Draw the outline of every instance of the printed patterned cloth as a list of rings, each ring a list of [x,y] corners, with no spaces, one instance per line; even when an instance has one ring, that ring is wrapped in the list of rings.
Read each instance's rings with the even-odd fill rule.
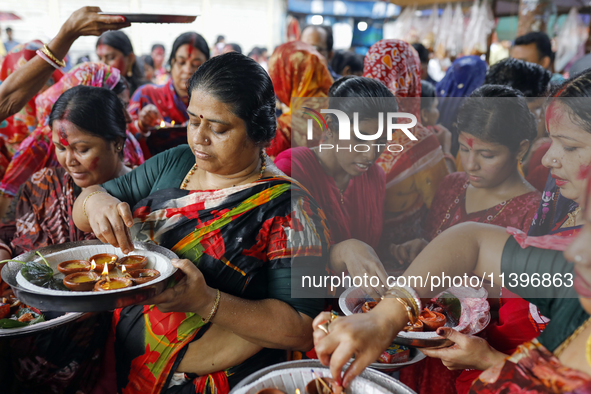
[[[17,147],[18,149],[18,144],[24,140],[29,134],[33,132],[37,125],[36,110],[35,100],[37,96],[36,94],[20,111],[0,123],[0,135],[8,145],[11,155]],[[43,48],[43,42],[35,40],[24,44],[20,44],[13,48],[4,59],[0,72],[0,84],[11,74],[28,62],[31,59],[36,56],[36,50]],[[48,87],[52,86],[62,78],[63,74],[60,70],[55,70],[48,81],[46,85]]]
[[[516,352],[506,359],[504,363],[484,371],[472,385],[469,393],[490,394],[499,394],[526,393],[530,394],[545,393],[559,393],[584,394],[591,393],[591,377],[579,371],[563,366],[558,359],[535,339],[520,346]]]
[[[399,145],[403,148],[401,152],[395,153],[386,150],[377,161],[386,174],[387,189],[386,194],[386,209],[387,213],[385,225],[387,242],[400,244],[420,236],[422,219],[430,206],[438,186],[441,181],[448,173],[441,147],[435,134],[419,123],[409,131],[418,139],[413,141],[400,131],[394,133],[390,145]],[[420,97],[421,93],[420,76],[420,61],[416,52],[408,43],[400,40],[389,39],[379,41],[370,48],[365,58],[364,76],[376,79],[385,84],[399,100],[399,111],[414,114],[420,121]],[[394,151],[401,150],[397,146]]]
[[[290,107],[289,111],[283,113],[278,119],[277,135],[266,150],[267,154],[273,158],[283,151],[290,148],[293,142],[296,146],[311,146],[318,145],[318,140],[313,143],[308,143],[305,133],[306,127],[293,127],[294,135],[292,135],[292,122],[296,122],[303,118],[299,116],[292,117],[292,113],[297,115],[303,105],[310,106],[312,102],[304,98],[324,98],[328,96],[328,91],[334,80],[328,70],[325,59],[311,46],[300,41],[293,41],[278,46],[269,60],[269,74],[272,80],[276,96],[281,103]]]
[[[14,155],[3,177],[0,187],[0,192],[9,196],[15,196],[20,186],[34,173],[45,167],[59,166],[55,153],[55,148],[51,139],[51,130],[48,124],[48,118],[52,107],[62,93],[71,88],[79,85],[112,88],[119,82],[119,71],[106,65],[97,63],[82,63],[74,68],[56,84],[37,97],[36,101],[38,126],[33,133],[24,140]],[[124,161],[126,165],[134,167],[144,162],[143,154],[137,141],[131,133],[127,132],[127,139],[124,149]]]
[[[267,178],[250,184],[214,191],[188,191],[174,188],[157,191],[139,202],[133,209],[134,223],[132,234],[137,241],[151,241],[170,249],[183,258],[188,258],[198,266],[209,285],[222,291],[246,299],[265,299],[272,293],[269,277],[273,271],[291,268],[295,258],[301,257],[309,264],[323,266],[329,242],[325,219],[308,195],[285,178]],[[133,306],[117,311],[115,316],[117,371],[119,392],[124,394],[141,393],[226,393],[247,374],[283,359],[285,351],[265,349],[245,362],[227,370],[191,379],[169,389],[168,384],[189,343],[200,338],[210,325],[203,325],[201,317],[192,313],[161,313],[153,306]]]
[[[80,231],[73,222],[72,210],[74,202],[81,189],[77,187],[68,173],[61,167],[49,167],[36,172],[20,189],[9,211],[0,224],[0,238],[13,249],[13,256],[46,246],[91,239],[95,239],[93,234]]]

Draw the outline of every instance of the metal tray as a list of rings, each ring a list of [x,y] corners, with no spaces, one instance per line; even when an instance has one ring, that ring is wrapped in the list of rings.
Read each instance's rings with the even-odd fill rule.
[[[421,361],[427,357],[419,350],[415,348],[410,348],[410,353],[409,360],[405,362],[388,364],[382,363],[377,362],[370,364],[369,369],[370,368],[386,373],[391,373],[400,370],[400,369],[417,363]],[[352,362],[353,360],[349,361]]]
[[[440,336],[433,332],[405,332],[401,331],[393,341],[393,343],[409,347],[422,348],[438,348],[450,346],[454,343],[450,340]],[[356,313],[361,313],[361,307],[364,302],[369,301],[375,301],[367,295],[361,288],[351,287],[342,293],[339,299],[339,307],[345,315],[350,315]],[[476,331],[471,331],[465,334],[474,335],[480,332],[490,324],[491,317],[489,312],[486,316],[481,329]],[[458,328],[448,321],[445,326],[453,328]]]
[[[43,314],[46,320],[42,322],[23,327],[8,329],[0,329],[0,338],[17,338],[35,334],[44,331],[54,329],[64,324],[72,322],[83,316],[84,313],[77,312],[73,313],[53,312],[44,312]]]
[[[6,264],[1,271],[2,279],[10,285],[15,296],[24,303],[44,311],[67,312],[97,312],[111,310],[142,302],[164,291],[171,279],[178,279],[182,272],[177,270],[169,261],[174,258],[178,258],[176,254],[161,246],[146,243],[134,242],[135,250],[132,254],[142,254],[147,256],[152,265],[156,259],[161,276],[154,280],[141,285],[105,292],[71,292],[52,290],[33,285],[24,279],[20,273],[23,264],[12,262]],[[73,242],[45,247],[38,250],[47,260],[57,273],[55,267],[59,262],[74,258],[88,258],[95,253],[113,253],[123,257],[121,250],[98,240]],[[13,258],[24,262],[39,260],[34,250]],[[162,269],[164,263],[166,269]]]
[[[250,375],[237,384],[231,391],[230,394],[246,394],[256,393],[256,385],[252,387],[247,387],[260,380],[262,380],[268,375],[279,371],[283,371],[285,376],[292,374],[289,379],[293,379],[293,375],[302,372],[310,372],[312,369],[321,376],[330,376],[330,369],[324,366],[317,360],[300,360],[281,363],[265,368]],[[358,376],[372,384],[378,390],[369,390],[362,392],[366,394],[373,391],[402,394],[416,394],[415,392],[397,380],[381,372],[368,368]],[[304,387],[301,387],[299,391],[304,392]],[[352,393],[357,394],[357,390]],[[345,391],[350,393],[350,390]]]
[[[125,17],[127,22],[134,23],[191,23],[195,21],[197,15],[181,15],[159,14],[131,13],[122,13],[102,12],[98,14],[113,16],[121,16]]]

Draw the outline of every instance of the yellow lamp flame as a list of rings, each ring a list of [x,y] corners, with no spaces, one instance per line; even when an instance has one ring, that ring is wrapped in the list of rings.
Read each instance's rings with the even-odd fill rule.
[[[162,120],[160,124],[161,129],[162,128],[165,127],[166,124],[164,120]]]
[[[174,126],[175,125],[175,121],[173,119],[171,122],[171,126]]]
[[[108,275],[108,265],[106,262],[104,265],[104,268],[101,274],[101,276],[106,278],[107,282],[110,282],[110,279]]]
[[[92,270],[96,269],[96,265],[97,266],[94,260],[92,260],[91,263],[91,270]]]

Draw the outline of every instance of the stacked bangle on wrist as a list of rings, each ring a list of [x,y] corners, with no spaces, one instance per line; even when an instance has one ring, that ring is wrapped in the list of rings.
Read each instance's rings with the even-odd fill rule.
[[[44,47],[36,51],[36,54],[39,56],[55,68],[60,69],[66,66],[66,64],[64,60],[59,60],[52,52],[47,46],[48,45],[44,44]]]
[[[399,286],[393,286],[386,291],[386,296],[392,296],[405,307],[409,317],[409,321],[413,324],[418,320],[422,306],[421,301],[416,292],[412,288],[407,286],[403,287]]]

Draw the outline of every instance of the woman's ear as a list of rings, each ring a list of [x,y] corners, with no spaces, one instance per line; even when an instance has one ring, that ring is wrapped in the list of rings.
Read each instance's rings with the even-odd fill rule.
[[[344,67],[341,72],[341,75],[345,76],[353,74],[351,73],[351,69],[349,65],[348,65]]]
[[[334,130],[335,124],[331,115],[330,114],[326,114],[328,115],[325,115],[325,120],[328,128],[326,131],[326,137],[328,140],[332,140],[334,134],[335,134],[333,130]]]
[[[427,109],[424,108],[420,110],[421,122],[423,124],[425,124],[426,120],[426,116],[425,114],[427,110]]]

